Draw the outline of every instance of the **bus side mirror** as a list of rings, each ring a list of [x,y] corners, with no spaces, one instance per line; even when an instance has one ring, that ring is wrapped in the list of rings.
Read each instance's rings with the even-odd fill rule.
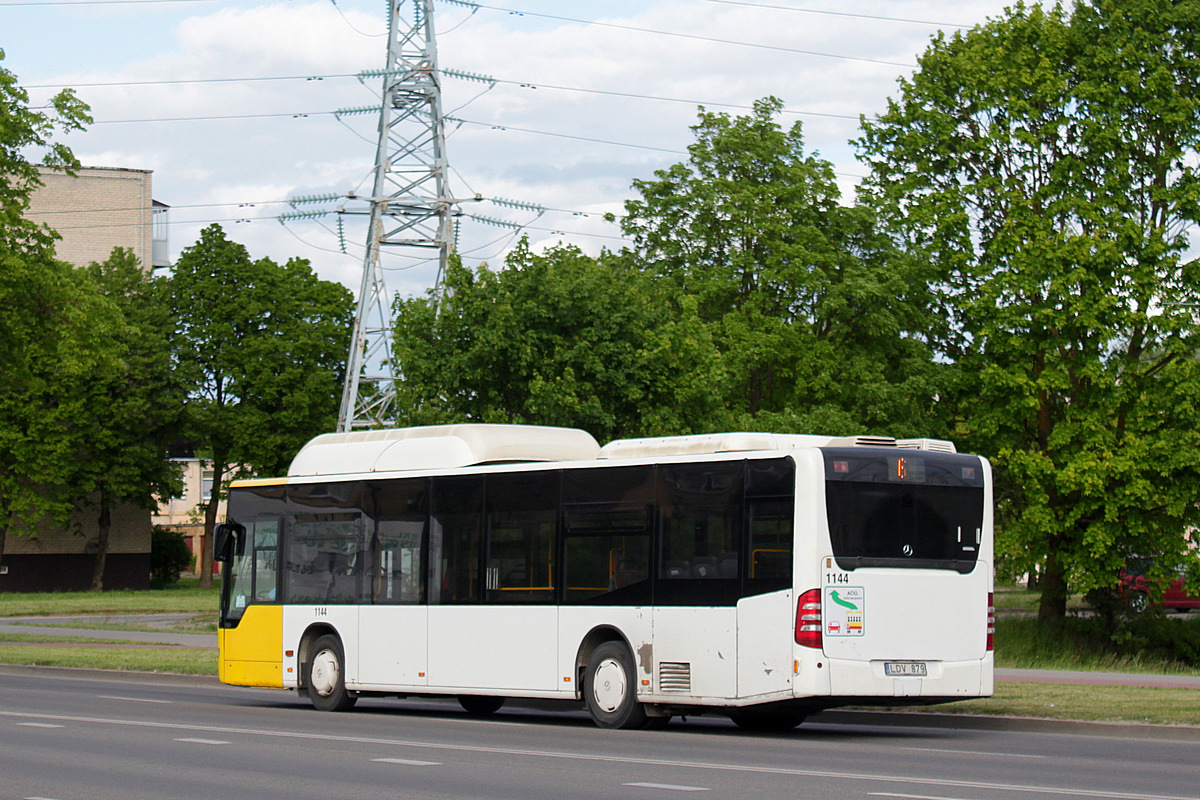
[[[244,526],[235,522],[228,522],[217,525],[215,532],[214,553],[213,557],[215,561],[224,563],[244,554],[246,530]]]

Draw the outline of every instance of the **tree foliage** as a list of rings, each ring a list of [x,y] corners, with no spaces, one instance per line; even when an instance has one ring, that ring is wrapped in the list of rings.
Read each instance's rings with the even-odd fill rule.
[[[1111,585],[1125,558],[1134,553],[1183,558],[1185,529],[1196,522],[1200,481],[1196,304],[1200,273],[1187,254],[1186,231],[1197,222],[1200,58],[1200,7],[1168,0],[1097,0],[1073,8],[1018,5],[1001,18],[964,33],[937,37],[884,115],[866,123],[860,149],[872,168],[867,198],[886,211],[913,249],[933,264],[946,316],[955,323],[938,344],[959,370],[960,433],[975,449],[995,455],[1001,479],[1002,547],[1012,570],[1043,569],[1042,620],[1061,619],[1067,593]]]
[[[211,584],[211,535],[224,482],[229,475],[244,470],[278,473],[284,471],[293,454],[312,436],[335,428],[353,311],[352,296],[343,286],[317,278],[306,260],[292,259],[282,266],[266,258],[253,260],[244,246],[227,239],[219,224],[204,228],[198,241],[184,250],[167,283],[167,302],[177,325],[171,341],[175,368],[192,392],[187,405],[187,426],[213,464],[213,491],[206,511],[201,568],[201,585]]]
[[[10,71],[0,67],[0,373],[5,376],[0,388],[0,560],[9,530],[21,533],[44,518],[65,520],[76,498],[72,477],[79,435],[73,421],[80,410],[74,403],[71,388],[114,369],[119,351],[108,338],[117,319],[114,307],[95,292],[88,277],[54,258],[55,233],[24,218],[32,192],[40,183],[37,169],[26,154],[36,152],[47,166],[69,170],[78,164],[68,149],[54,139],[56,134],[78,129],[90,121],[86,108],[66,89],[52,98],[46,110],[30,108],[27,94]]]
[[[171,496],[179,482],[179,474],[168,458],[169,449],[179,438],[185,394],[171,363],[169,338],[174,326],[163,293],[162,281],[145,272],[131,250],[117,247],[106,261],[85,268],[97,292],[111,302],[120,316],[109,340],[122,354],[114,368],[72,387],[71,395],[77,398],[80,412],[72,424],[79,434],[73,482],[80,507],[93,506],[97,513],[98,537],[91,589],[102,590],[112,510],[117,502],[153,510],[158,498]]]
[[[758,101],[751,116],[736,117],[701,111],[688,161],[657,172],[653,180],[634,181],[641,198],[628,201],[623,226],[645,271],[672,283],[677,297],[693,298],[722,356],[728,380],[719,390],[734,418],[758,427],[820,424],[825,432],[931,432],[936,371],[925,339],[927,298],[922,277],[877,225],[874,213],[866,207],[843,207],[831,164],[806,150],[799,122],[785,131],[777,121],[783,104],[773,97]]]
[[[692,306],[676,314],[658,297],[656,284],[612,253],[595,259],[568,245],[535,255],[523,241],[496,272],[484,265],[475,272],[456,262],[448,269],[440,305],[431,297],[400,300],[396,306],[395,353],[403,378],[398,387],[398,405],[409,423],[473,421],[560,425],[585,428],[600,439],[683,431],[703,425],[705,419],[721,407],[711,388],[721,367]]]

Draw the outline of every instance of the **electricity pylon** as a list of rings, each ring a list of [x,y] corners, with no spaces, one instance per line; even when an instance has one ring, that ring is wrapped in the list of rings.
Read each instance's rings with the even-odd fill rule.
[[[397,370],[392,355],[392,299],[386,289],[380,255],[383,247],[420,248],[438,263],[433,295],[436,301],[452,245],[452,221],[456,201],[448,194],[444,123],[431,0],[389,0],[387,61],[384,70],[363,73],[364,77],[382,77],[383,85],[376,154],[365,257],[338,425],[339,433],[359,427],[387,427],[395,424]],[[412,23],[401,22],[405,5],[411,6]],[[339,113],[365,112],[374,109],[350,109]]]

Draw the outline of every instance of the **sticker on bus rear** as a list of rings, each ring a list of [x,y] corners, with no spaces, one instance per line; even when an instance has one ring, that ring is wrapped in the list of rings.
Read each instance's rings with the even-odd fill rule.
[[[826,636],[860,636],[864,635],[865,609],[865,591],[863,587],[838,586],[837,587],[825,586],[824,591],[824,601],[822,605],[825,619],[824,630]]]

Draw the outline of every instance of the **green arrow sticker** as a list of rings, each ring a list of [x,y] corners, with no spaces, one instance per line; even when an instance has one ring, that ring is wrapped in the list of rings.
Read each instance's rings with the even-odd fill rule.
[[[833,590],[829,593],[831,598],[836,604],[848,609],[856,611],[859,610],[858,606],[850,602],[840,598],[837,590]]]

